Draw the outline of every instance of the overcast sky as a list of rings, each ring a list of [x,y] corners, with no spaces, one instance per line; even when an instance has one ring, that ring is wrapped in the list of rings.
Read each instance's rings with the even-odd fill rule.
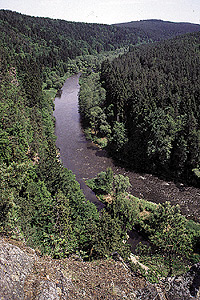
[[[48,17],[58,19],[63,19],[69,21],[78,21],[90,23],[99,23],[110,24],[133,21],[135,20],[154,19],[159,19],[178,22],[188,22],[200,24],[200,0],[0,0],[0,9],[7,9],[33,16]]]

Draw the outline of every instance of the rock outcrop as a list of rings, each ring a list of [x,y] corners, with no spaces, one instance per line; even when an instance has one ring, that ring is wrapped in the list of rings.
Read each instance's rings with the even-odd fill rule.
[[[1,239],[0,246],[0,299],[23,299],[24,295],[24,285],[28,275],[30,274],[33,268],[34,263],[36,256],[33,250],[31,252],[33,253],[27,253],[20,249],[20,248],[8,243]]]
[[[168,278],[167,278],[163,281],[166,287],[167,291],[168,299],[171,300],[175,300],[173,299],[180,300],[189,300],[200,299],[200,263],[193,265],[189,271],[185,274],[183,276],[179,276]]]
[[[84,262],[74,257],[60,260],[55,260],[48,257],[42,257],[34,250],[23,245],[23,243],[0,238],[0,299],[5,300],[16,300],[20,299],[29,300],[47,300],[67,299],[71,300],[78,299],[95,299],[120,300],[124,299],[161,300],[170,300],[174,299],[179,300],[195,300],[200,299],[199,295],[200,279],[200,263],[193,266],[184,276],[168,278],[163,279],[159,284],[152,284],[146,281],[143,277],[133,274],[121,261],[107,260],[102,260],[91,262]]]

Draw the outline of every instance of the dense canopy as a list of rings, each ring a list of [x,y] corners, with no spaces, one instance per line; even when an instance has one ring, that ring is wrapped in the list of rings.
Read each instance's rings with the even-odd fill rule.
[[[110,125],[120,122],[124,127],[127,140],[122,147],[117,146],[118,141],[114,138],[111,143],[110,147],[121,151],[117,155],[134,168],[151,172],[168,175],[191,183],[197,183],[196,171],[200,166],[200,76],[199,72],[200,68],[200,33],[195,33],[158,43],[131,48],[130,52],[116,59],[112,62],[106,61],[102,64],[101,77],[101,81],[106,90],[106,96],[105,105],[108,109],[112,107],[113,112],[113,116],[108,118]]]

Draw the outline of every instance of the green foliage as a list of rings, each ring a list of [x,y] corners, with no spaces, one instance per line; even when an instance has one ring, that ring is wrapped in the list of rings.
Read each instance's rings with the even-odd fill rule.
[[[200,224],[195,222],[191,220],[187,220],[185,225],[186,227],[186,229],[188,233],[188,235],[190,235],[192,241],[193,249],[196,254],[200,254]]]
[[[110,171],[109,172],[112,179],[111,191],[109,188],[109,196],[106,192],[105,186],[106,182],[106,173],[109,170],[98,174],[95,178],[89,181],[89,187],[96,192],[100,199],[102,199],[106,205],[106,213],[109,217],[109,224],[113,221],[121,228],[116,231],[124,233],[136,228],[145,235],[149,245],[139,243],[136,250],[140,257],[140,262],[149,267],[148,273],[141,269],[142,274],[148,278],[151,282],[158,282],[159,278],[170,275],[180,274],[186,271],[188,265],[192,262],[197,262],[199,258],[200,225],[192,221],[188,221],[181,215],[179,206],[173,206],[168,202],[158,205],[132,196],[127,193],[129,186],[129,178],[122,175],[115,175]],[[98,243],[99,251],[98,255],[103,255],[100,253],[105,253],[109,250],[105,246],[106,243]],[[120,237],[115,236],[114,232],[111,231],[115,239]],[[119,246],[118,251],[122,251],[123,247]],[[112,248],[115,244],[114,239],[112,241]],[[106,237],[101,236],[102,242]],[[100,234],[104,235],[101,228]],[[132,267],[136,271],[137,267]],[[105,227],[106,230],[112,230]],[[95,249],[96,245],[92,248]]]
[[[12,154],[12,150],[9,146],[10,142],[9,139],[9,135],[5,130],[4,132],[1,128],[0,135],[0,146],[1,160],[5,162],[6,162],[10,161]]]
[[[90,135],[96,134],[98,139],[116,153],[119,158],[126,152],[131,161],[140,164],[144,157],[153,168],[156,163],[165,167],[172,167],[174,174],[177,160],[177,173],[182,175],[186,169],[188,177],[193,169],[198,178],[199,160],[199,139],[198,82],[199,50],[196,46],[195,35],[184,39],[189,43],[183,43],[179,39],[154,48],[135,48],[125,56],[121,56],[111,64],[110,59],[127,51],[129,43],[133,45],[141,41],[148,41],[143,32],[139,32],[139,38],[135,31],[127,29],[119,29],[112,26],[77,23],[25,16],[14,12],[0,10],[0,121],[0,232],[18,239],[24,239],[28,245],[39,248],[43,253],[48,253],[57,258],[64,257],[74,252],[79,252],[87,259],[106,257],[117,251],[124,258],[130,254],[124,233],[137,223],[148,233],[151,241],[167,253],[170,259],[171,254],[179,255],[188,254],[191,244],[195,250],[199,248],[199,231],[192,224],[188,225],[189,236],[182,233],[186,226],[178,212],[168,207],[156,209],[153,205],[142,204],[136,199],[127,194],[129,186],[128,178],[121,175],[113,176],[112,169],[108,169],[89,182],[98,193],[111,194],[112,201],[100,215],[93,203],[87,202],[72,172],[64,168],[58,159],[54,133],[54,121],[52,116],[53,100],[55,93],[62,85],[69,74],[83,70],[82,85],[79,99],[82,118],[86,126],[91,126]],[[142,219],[140,213],[142,209],[151,212],[151,217]],[[173,59],[168,61],[164,53],[163,47],[168,49]],[[184,72],[177,72],[178,60],[182,63]],[[120,47],[124,48],[111,53],[98,54],[103,51],[113,50]],[[107,57],[99,76],[100,63]],[[165,226],[164,218],[168,218],[169,227]],[[174,59],[180,49],[180,59]],[[175,86],[176,78],[181,84]],[[101,85],[100,77],[107,94]],[[171,251],[166,250],[166,243]],[[189,48],[183,51],[186,44]],[[194,67],[191,73],[190,64]],[[194,86],[193,93],[190,86]],[[181,61],[183,56],[186,62]]]
[[[21,88],[17,83],[13,84],[13,80],[16,80],[15,69],[10,70],[10,76],[8,71],[5,71],[4,78],[0,83],[1,87],[0,94],[1,99],[0,110],[0,116],[1,120],[0,129],[0,162],[5,162],[7,164],[13,160],[17,161],[22,161],[27,158],[25,154],[28,149],[28,146],[32,139],[32,130],[28,113],[27,109],[25,106],[26,102],[26,98],[23,96]],[[27,114],[27,119],[25,115],[25,114]]]
[[[145,122],[150,129],[151,130],[151,134],[148,141],[147,148],[147,154],[152,160],[154,156],[159,159],[161,164],[165,165],[169,161],[173,144],[178,133],[182,128],[183,123],[180,117],[177,117],[175,121],[170,112],[168,107],[166,111],[159,108],[155,111],[150,113],[148,117],[146,117]]]
[[[102,195],[109,195],[111,200],[107,202],[107,209],[113,218],[120,221],[121,227],[126,231],[132,229],[137,219],[139,212],[139,206],[138,199],[134,198],[127,194],[127,192],[130,186],[129,178],[120,174],[118,175],[113,175],[113,172],[111,168],[107,168],[106,172],[101,172],[93,179],[87,180],[88,186],[98,195],[103,199]]]
[[[121,194],[117,194],[113,201],[111,205],[108,205],[108,208],[111,214],[116,217],[120,220],[123,228],[126,232],[133,229],[134,225],[136,224],[139,217],[139,204],[136,198],[127,195],[123,193]]]
[[[150,282],[154,283],[158,283],[161,278],[166,277],[168,276],[169,272],[169,261],[167,260],[165,255],[161,252],[153,250],[152,248],[145,245],[139,242],[136,252],[139,256],[139,262],[146,266],[149,270],[145,270],[140,267],[140,271],[144,277],[146,277]],[[174,275],[180,275],[188,271],[188,267],[187,263],[183,258],[179,256],[180,257],[174,257],[172,262],[173,274]]]
[[[199,179],[200,177],[200,170],[196,168],[192,170]]]
[[[82,119],[86,126],[90,125],[93,130],[95,130],[96,135],[100,130],[100,126],[108,124],[106,122],[106,118],[103,109],[103,103],[105,99],[105,93],[104,89],[100,86],[99,81],[99,77],[98,73],[92,73],[91,75],[87,77],[81,78],[81,88],[79,96],[79,111],[81,115]]]
[[[107,168],[106,172],[103,171],[98,174],[94,179],[87,180],[87,183],[90,188],[98,194],[103,194],[101,193],[107,194],[111,193],[111,192],[113,189],[113,180],[114,180],[113,176],[113,172],[111,168]]]
[[[100,78],[103,86],[106,90],[106,98],[104,102],[105,112],[108,122],[112,129],[110,144],[110,153],[130,167],[142,171],[146,171],[167,176],[188,182],[199,186],[199,179],[197,175],[200,163],[199,148],[199,122],[200,118],[199,111],[199,79],[198,72],[200,63],[199,56],[199,32],[154,44],[144,45],[133,48],[130,52],[118,57],[111,62],[107,61],[102,63]]]
[[[36,64],[43,67],[43,78],[49,89],[51,86],[51,81],[53,86],[59,88],[61,85],[59,78],[63,76],[66,72],[75,73],[82,69],[87,64],[83,61],[89,61],[89,58],[82,61],[80,57],[75,64],[73,59],[82,56],[96,55],[101,52],[114,50],[123,47],[128,47],[131,40],[134,45],[138,40],[137,35],[141,35],[141,40],[146,40],[146,36],[139,29],[137,34],[134,30],[115,28],[117,27],[98,24],[92,24],[69,22],[62,20],[55,20],[48,18],[38,18],[27,16],[7,10],[0,10],[0,31],[1,39],[6,46],[9,52],[17,62],[23,61],[24,67],[32,58]],[[32,79],[27,77],[27,91]],[[31,69],[30,76],[32,71]]]
[[[50,237],[50,243],[49,240],[47,244],[45,241],[45,246],[49,247],[51,244],[51,250],[50,250],[54,257],[57,258],[64,257],[69,254],[72,253],[77,245],[76,239],[74,233],[72,229],[72,221],[71,217],[69,199],[64,195],[62,191],[58,191],[54,199],[53,204],[53,209],[52,213],[54,217],[54,225],[51,231],[51,235],[50,236],[46,235],[46,239],[45,240]]]
[[[1,120],[0,129],[1,140],[0,145],[1,150],[0,157],[0,211],[0,232],[15,238],[24,239],[28,245],[39,248],[44,253],[48,253],[57,258],[65,256],[76,251],[84,251],[88,257],[96,237],[96,229],[99,219],[96,207],[91,203],[87,203],[73,174],[62,166],[57,157],[57,150],[55,146],[54,125],[52,114],[54,90],[43,94],[41,80],[41,69],[34,61],[34,56],[28,61],[20,62],[16,59],[17,69],[13,62],[11,67],[7,64],[12,53],[8,53],[6,49],[1,48],[0,79],[0,94],[1,98],[0,109],[0,116]]]
[[[103,210],[101,213],[99,225],[98,226],[97,239],[93,249],[94,252],[97,257],[109,257],[113,252],[117,252],[123,257],[127,257],[130,253],[129,247],[128,246],[126,242],[125,244],[122,240],[126,238],[124,233],[121,228],[119,221],[119,220],[111,218],[110,214]]]
[[[110,151],[119,152],[123,150],[123,148],[128,140],[126,134],[126,130],[124,124],[116,121],[114,124],[112,132],[111,148],[112,150]]]
[[[199,27],[200,27],[198,24],[184,23],[172,22],[168,21],[164,21],[157,19],[148,19],[150,20],[146,20],[134,21],[126,23],[117,24],[115,25],[122,28],[125,27],[132,28],[136,28],[141,30],[145,32],[149,39],[151,41],[167,39],[183,34],[191,32],[199,31]],[[140,40],[140,38],[137,39]]]
[[[185,218],[180,214],[180,210],[179,206],[171,206],[169,202],[162,205],[160,203],[154,213],[149,215],[149,217],[145,218],[142,226],[148,235],[151,242],[155,247],[162,251],[168,261],[169,267],[169,274],[171,275],[173,271],[173,258],[179,256],[188,258],[192,251],[192,245],[191,236],[187,234],[185,223]]]
[[[140,257],[140,262],[149,267],[152,273],[153,272],[157,279],[171,275],[178,275],[186,271],[191,262],[193,263],[198,261],[199,257],[197,253],[192,253],[198,251],[197,243],[199,242],[199,225],[191,220],[187,220],[180,214],[180,210],[178,206],[172,206],[167,201],[166,203],[157,205],[152,209],[150,214],[146,214],[142,213],[140,217],[139,227],[148,238],[150,246],[140,243],[135,250]],[[146,274],[147,278],[154,281],[153,277]],[[143,203],[143,209],[145,204]]]
[[[126,193],[128,190],[130,186],[130,184],[128,176],[124,176],[120,174],[119,175],[115,175],[114,178],[114,186],[116,195],[123,193]]]

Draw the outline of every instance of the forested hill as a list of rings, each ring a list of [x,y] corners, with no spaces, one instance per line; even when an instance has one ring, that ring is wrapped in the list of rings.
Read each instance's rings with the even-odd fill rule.
[[[95,54],[102,51],[106,51],[129,45],[130,43],[135,44],[141,39],[147,40],[143,32],[138,29],[132,30],[124,28],[118,28],[113,26],[97,24],[90,24],[78,22],[70,22],[62,20],[56,20],[48,18],[42,18],[23,15],[19,13],[6,10],[0,10],[0,26],[1,36],[8,44],[11,43],[11,49],[20,54],[26,53],[29,47],[39,55],[43,57],[43,63],[47,63],[47,59],[51,56],[53,60],[59,60],[61,59],[65,61],[69,58],[74,58],[78,55],[89,54]]]
[[[200,33],[194,33],[157,43],[135,47],[128,53],[116,59],[111,64],[107,61],[102,64],[101,80],[106,90],[106,101],[104,105],[107,109],[108,119],[114,130],[110,146],[112,153],[128,162],[134,168],[151,172],[168,175],[175,179],[184,180],[194,184],[199,176],[200,158],[200,75]]]
[[[84,56],[117,49],[121,47],[127,47],[131,44],[136,44],[144,41],[149,42],[143,31],[137,29],[119,28],[113,26],[96,24],[89,24],[77,22],[70,22],[62,20],[57,20],[46,18],[33,17],[7,10],[0,10],[0,42],[2,48],[6,48],[9,53],[10,58],[19,69],[23,68],[24,72],[29,72],[31,63],[36,69],[36,65],[42,75],[42,81],[47,83],[50,87],[52,82],[56,88],[60,88],[62,84],[59,79],[69,70],[69,61],[79,56]],[[74,68],[71,72],[76,72]]]
[[[165,21],[154,19],[148,19],[150,20],[132,21],[133,22],[114,24],[114,25],[120,28],[130,28],[135,30],[138,29],[144,31],[148,38],[153,40],[153,41],[157,40],[161,40],[174,37],[182,34],[195,32],[199,32],[200,30],[200,25],[198,24],[187,23],[179,22],[181,23]]]
[[[200,30],[200,25],[180,23],[173,23],[156,20],[152,20],[119,24],[114,26],[98,24],[90,24],[78,22],[72,22],[61,20],[56,20],[48,18],[33,17],[7,10],[0,10],[0,38],[12,54],[19,56],[22,59],[27,56],[34,56],[36,60],[44,66],[53,67],[62,65],[65,69],[65,64],[69,58],[72,59],[80,55],[95,54],[105,51],[113,50],[121,47],[138,44],[144,42],[146,43],[176,35]]]

